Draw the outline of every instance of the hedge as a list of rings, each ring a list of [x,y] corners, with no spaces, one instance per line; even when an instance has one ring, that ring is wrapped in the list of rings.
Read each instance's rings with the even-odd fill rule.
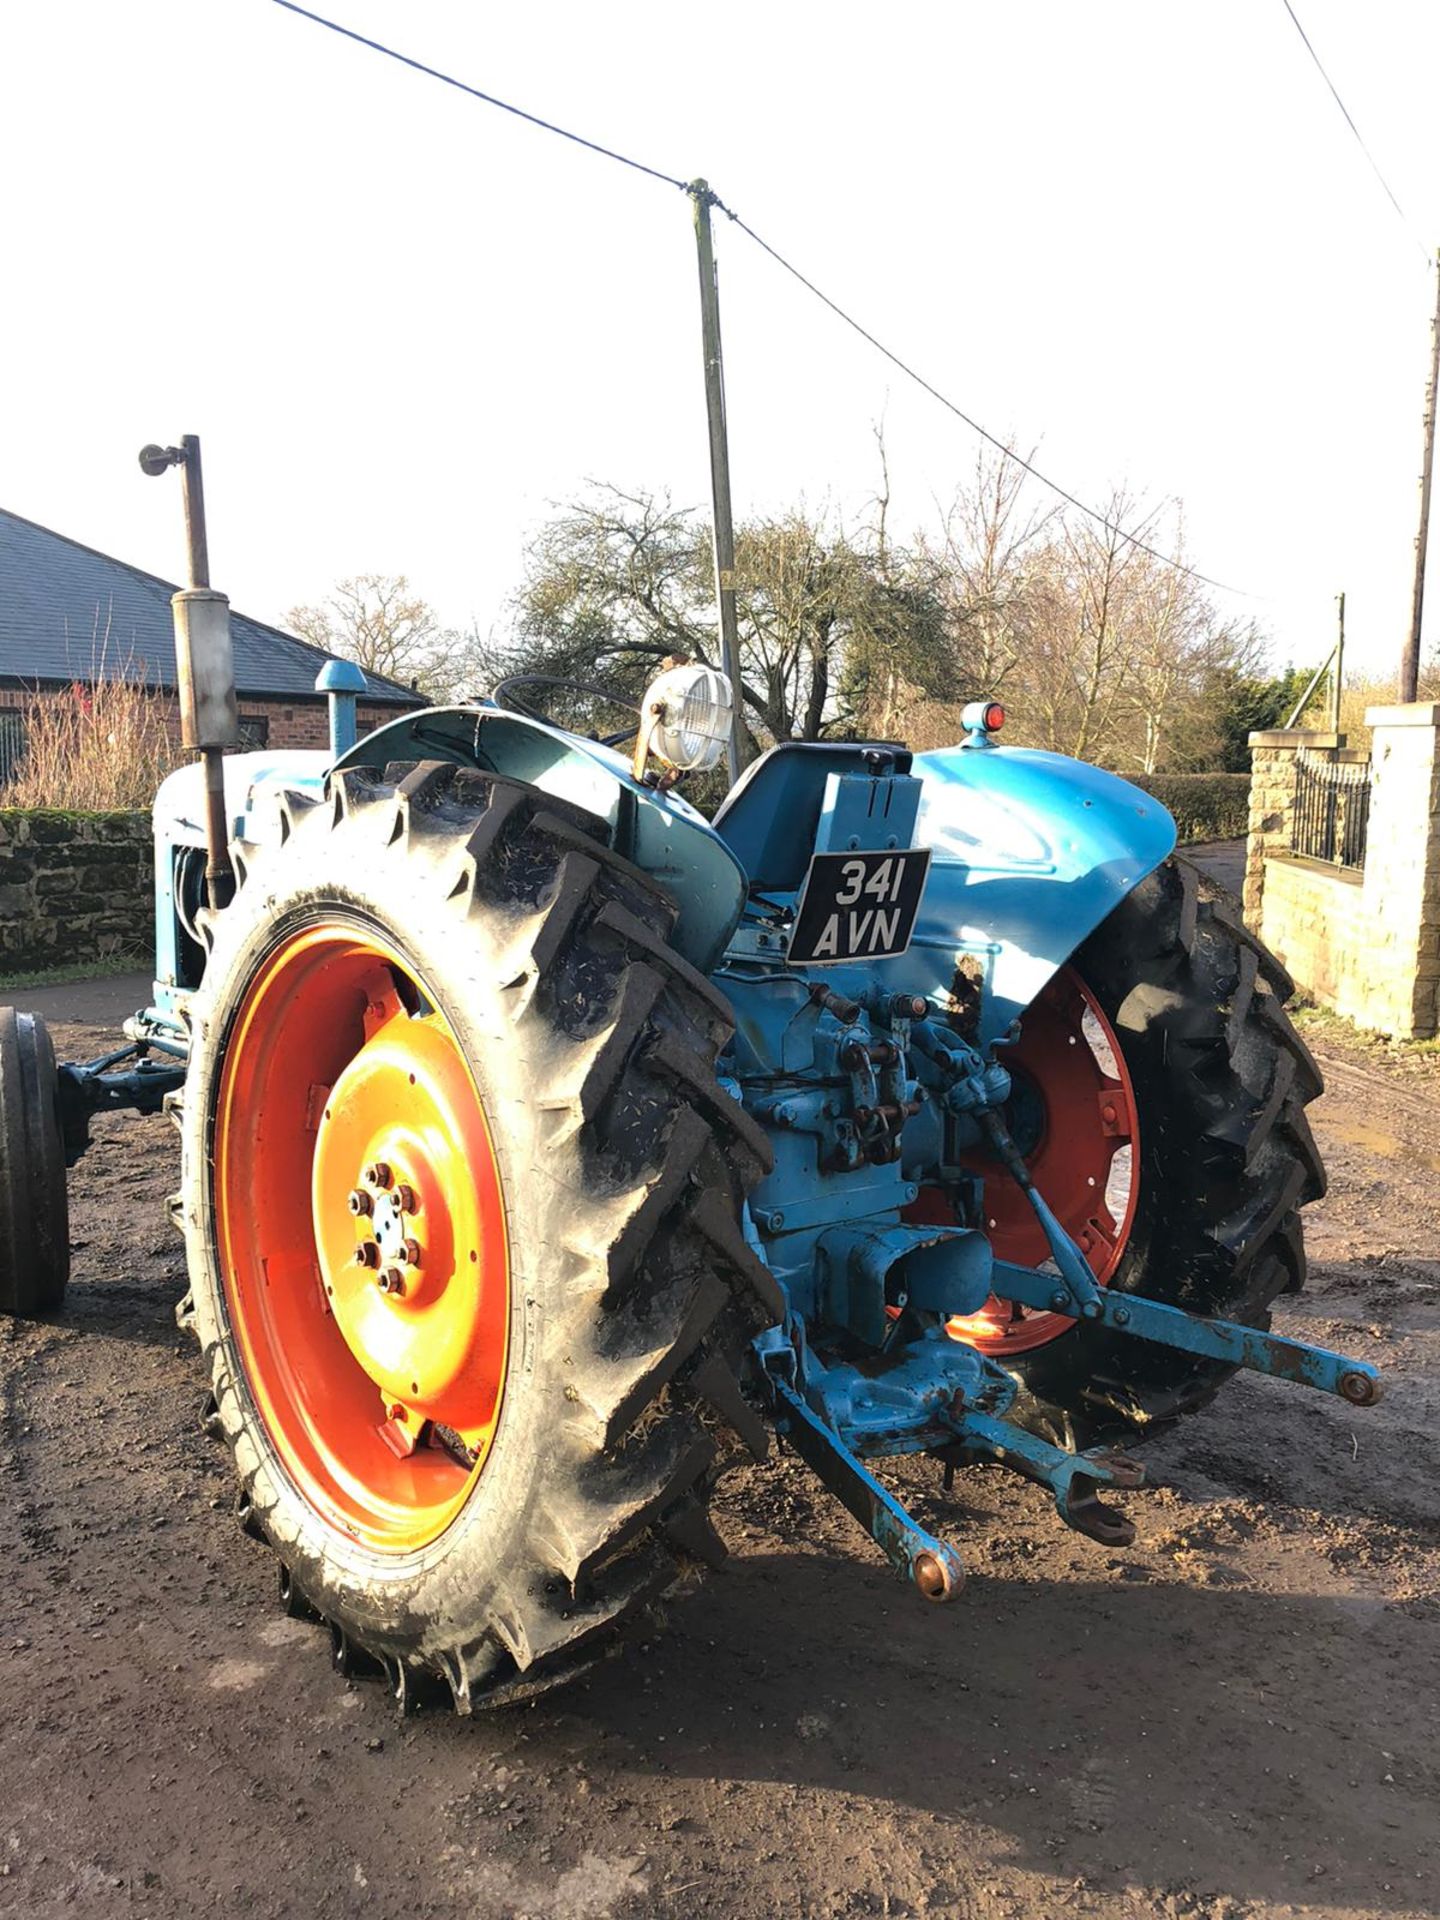
[[[1161,802],[1175,817],[1180,843],[1241,838],[1247,834],[1250,780],[1249,773],[1219,773],[1127,775],[1123,776]]]

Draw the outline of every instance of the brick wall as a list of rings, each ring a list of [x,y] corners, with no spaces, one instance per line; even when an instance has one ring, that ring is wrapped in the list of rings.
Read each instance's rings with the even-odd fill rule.
[[[1290,852],[1296,757],[1301,746],[1347,760],[1341,737],[1293,731],[1252,734],[1253,774],[1245,892],[1245,918],[1282,960],[1302,989],[1320,1003],[1368,1028],[1403,1038],[1428,1038],[1440,1031],[1440,703],[1369,709],[1364,718],[1372,730],[1370,813],[1364,875],[1349,875],[1321,862],[1295,859]]]
[[[153,846],[148,812],[81,814],[44,810],[0,810],[0,971],[13,972],[69,964],[83,958],[126,952],[149,954],[153,948]]]
[[[239,694],[238,705],[241,718],[262,719],[269,723],[267,745],[279,748],[325,748],[329,744],[327,703],[321,694],[311,698],[271,699]],[[18,710],[23,713],[44,702],[63,696],[67,690],[54,688],[0,688],[0,709]],[[361,704],[358,709],[360,733],[368,732],[398,716],[397,708]],[[168,729],[178,748],[180,737],[179,707],[174,694],[166,692],[151,696],[165,705]]]
[[[262,700],[241,694],[238,705],[242,722],[247,718],[265,718],[268,722],[268,746],[288,748],[326,748],[329,744],[328,709],[323,696],[311,701]],[[357,709],[359,731],[362,735],[400,716],[394,707],[379,707],[360,704]]]

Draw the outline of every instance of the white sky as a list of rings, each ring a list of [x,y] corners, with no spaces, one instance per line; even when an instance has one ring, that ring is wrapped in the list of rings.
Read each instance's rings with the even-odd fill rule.
[[[1355,666],[1390,671],[1407,627],[1431,287],[1418,241],[1394,215],[1278,0],[893,0],[887,5],[611,0],[606,5],[331,0],[316,9],[681,178],[703,173],[727,203],[968,410],[1085,498],[1123,480],[1152,500],[1183,497],[1192,563],[1254,596],[1221,602],[1271,630],[1279,660],[1319,657],[1343,586]],[[0,504],[170,578],[182,567],[178,486],[142,477],[135,451],[193,430],[204,440],[213,576],[240,609],[271,620],[353,571],[404,572],[450,624],[502,625],[528,533],[591,475],[705,502],[708,482],[690,208],[682,196],[397,66],[263,0],[41,0],[0,14],[0,152],[6,185],[6,288],[0,314]],[[858,517],[877,482],[871,423],[885,418],[899,532],[925,517],[973,466],[974,437],[857,340],[722,219],[718,234],[737,515],[806,499]],[[1410,0],[1295,0],[1297,11],[1426,246],[1440,239],[1440,145],[1435,138],[1440,9]],[[1430,634],[1440,633],[1440,577],[1434,578]]]

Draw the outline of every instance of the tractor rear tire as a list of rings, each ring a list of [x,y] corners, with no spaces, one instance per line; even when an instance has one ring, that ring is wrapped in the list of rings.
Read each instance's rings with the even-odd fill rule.
[[[1278,962],[1243,925],[1237,903],[1182,858],[1171,858],[1139,886],[1080,947],[1071,964],[1111,1024],[1133,1088],[1139,1141],[1134,1214],[1123,1254],[1108,1284],[1200,1312],[1266,1328],[1273,1299],[1303,1286],[1305,1263],[1299,1209],[1325,1191],[1325,1177],[1304,1110],[1324,1085],[1318,1067],[1283,1009],[1294,987]],[[1019,1417],[1064,1444],[1086,1446],[1151,1429],[1207,1402],[1233,1369],[1082,1322],[1010,1364],[1027,1388]]]
[[[236,899],[202,924],[211,952],[192,1011],[192,1051],[183,1101],[182,1214],[197,1331],[211,1376],[205,1424],[234,1457],[243,1526],[278,1555],[285,1604],[329,1621],[337,1665],[380,1661],[403,1702],[436,1676],[461,1712],[523,1697],[584,1669],[627,1620],[725,1554],[706,1512],[715,1478],[739,1445],[762,1455],[767,1431],[740,1390],[749,1341],[782,1311],[777,1285],[742,1237],[742,1198],[768,1164],[767,1140],[716,1080],[715,1061],[733,1026],[727,1002],[668,943],[676,908],[654,880],[608,850],[599,819],[523,784],[431,763],[342,773],[322,801],[289,792],[263,844],[235,843]],[[503,1211],[479,1240],[480,1273],[505,1249],[504,1355],[491,1427],[456,1454],[455,1502],[431,1523],[409,1514],[365,1426],[386,1427],[385,1398],[355,1340],[354,1273],[341,1277],[328,1236],[371,1227],[330,1214],[325,1169],[345,1076],[368,1059],[378,1030],[404,1034],[417,1021],[412,1086],[427,1075],[419,1027],[437,1031],[472,1085]],[[406,1340],[477,1272],[458,1226],[440,1252],[404,1269],[412,1299],[366,1300],[367,1324]],[[418,1122],[394,1153],[418,1233],[444,1209],[461,1222],[472,1196],[440,1185],[451,1141],[423,1143]],[[457,1435],[427,1419],[409,1465],[439,1485]],[[259,1138],[289,1128],[309,1160],[293,1178]],[[367,987],[346,953],[382,953],[406,1017],[396,1014],[383,973]],[[265,1188],[241,1195],[217,1148],[217,1128]],[[271,1364],[260,1319],[289,1314]],[[289,964],[295,983],[266,999],[265,981]],[[317,1390],[303,1373],[312,1358],[336,1370]],[[331,1066],[316,1051],[315,1028],[330,1029]],[[483,1151],[462,1157],[479,1192]],[[372,1164],[362,1177],[379,1191],[391,1176]],[[361,1408],[358,1433],[334,1408]]]
[[[0,1314],[30,1318],[60,1311],[69,1278],[70,1259],[66,1167],[59,1117],[57,1075],[53,1047],[42,1017],[0,1007]]]

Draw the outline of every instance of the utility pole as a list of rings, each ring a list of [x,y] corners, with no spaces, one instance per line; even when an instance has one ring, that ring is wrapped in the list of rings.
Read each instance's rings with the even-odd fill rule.
[[[1308,707],[1316,691],[1335,665],[1330,695],[1332,730],[1338,732],[1341,677],[1343,672],[1345,596],[1343,591],[1337,595],[1339,614],[1338,633],[1330,651],[1311,676],[1297,702],[1283,724],[1286,731],[1295,728]]]
[[[687,189],[693,204],[699,270],[705,383],[712,487],[714,563],[719,620],[721,665],[734,691],[727,749],[727,772],[733,786],[745,763],[734,575],[735,558],[717,276],[709,212],[716,199],[704,179],[695,179]]]
[[[1420,517],[1415,542],[1415,562],[1410,633],[1402,658],[1400,680],[1400,701],[1413,702],[1418,698],[1418,681],[1436,417],[1437,379],[1440,375],[1440,250],[1436,252],[1436,307],[1432,322],[1431,360],[1425,400],[1423,452],[1420,486]]]
[[[1338,628],[1334,654],[1334,671],[1332,685],[1331,716],[1331,731],[1338,736],[1340,729],[1345,637],[1345,614],[1346,596],[1343,590],[1338,594]]]

